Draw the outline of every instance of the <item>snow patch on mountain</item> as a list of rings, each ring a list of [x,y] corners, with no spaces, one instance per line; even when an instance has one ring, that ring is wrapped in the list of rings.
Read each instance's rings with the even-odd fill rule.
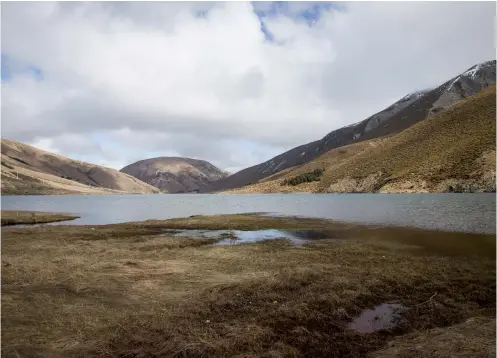
[[[475,76],[477,72],[480,68],[480,66],[479,64],[475,66],[462,74],[462,76],[470,76],[474,79]]]
[[[446,91],[449,91],[453,86],[460,78],[460,76],[457,77],[453,80],[449,86]]]
[[[398,102],[410,100],[415,100],[421,97],[428,92],[432,90],[430,89],[424,89],[426,90],[422,90],[409,93],[396,103],[397,104]]]

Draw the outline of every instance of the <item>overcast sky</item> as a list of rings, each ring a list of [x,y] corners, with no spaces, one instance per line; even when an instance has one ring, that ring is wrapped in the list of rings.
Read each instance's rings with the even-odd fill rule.
[[[436,86],[479,62],[495,59],[495,3],[461,2],[274,3],[132,2],[87,3],[5,2],[1,5],[1,44],[2,56],[1,137],[19,140],[69,157],[119,169],[137,160],[158,156],[183,156],[207,160],[225,170],[234,171],[262,162],[288,149],[322,137],[332,130],[362,120],[410,92]]]

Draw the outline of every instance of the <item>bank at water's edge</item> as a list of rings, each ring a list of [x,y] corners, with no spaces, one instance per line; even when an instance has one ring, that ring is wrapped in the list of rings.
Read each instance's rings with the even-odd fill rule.
[[[60,213],[43,212],[33,211],[2,210],[0,214],[2,226],[19,225],[25,225],[47,223],[64,221],[73,220],[80,217],[72,215]]]

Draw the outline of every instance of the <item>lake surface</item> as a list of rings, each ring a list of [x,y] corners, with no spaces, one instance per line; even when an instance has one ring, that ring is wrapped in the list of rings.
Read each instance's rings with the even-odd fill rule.
[[[206,214],[220,214],[262,212],[274,215],[291,215],[331,219],[368,224],[403,226],[437,229],[451,231],[494,233],[496,229],[496,197],[494,193],[470,193],[466,194],[264,194],[232,195],[224,194],[107,195],[55,196],[1,196],[2,210],[25,210],[75,213],[82,218],[62,224],[75,225],[87,224],[92,225],[139,221],[150,219],[164,219]]]

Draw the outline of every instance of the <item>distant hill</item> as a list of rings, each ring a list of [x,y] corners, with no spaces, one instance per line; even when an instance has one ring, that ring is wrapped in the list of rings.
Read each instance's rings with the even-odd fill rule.
[[[463,99],[473,95],[492,84],[496,82],[496,60],[475,65],[462,73],[444,83],[437,88],[411,93],[394,103],[384,110],[358,123],[332,131],[321,139],[292,149],[258,165],[247,168],[214,183],[204,191],[216,191],[240,187],[260,180],[290,167],[307,163],[332,149],[397,133],[454,104]]]
[[[228,176],[229,174],[223,171],[206,161],[180,157],[159,157],[139,161],[122,168],[121,172],[134,176],[140,180],[170,193],[180,193],[197,192],[206,187],[213,182]]]
[[[1,190],[3,195],[10,194],[16,195],[29,194],[81,194],[122,193],[159,193],[158,189],[133,177],[113,169],[74,160],[36,148],[32,146],[8,139],[1,139]]]
[[[464,192],[485,191],[496,192],[496,164],[495,160],[496,130],[496,88],[494,84],[471,97],[462,100],[448,108],[442,110],[396,135],[355,143],[328,151],[308,163],[290,168],[268,177],[255,184],[228,191],[234,193],[316,192]],[[292,185],[281,185],[284,181],[296,183],[310,179],[318,180]],[[325,168],[323,173],[316,175],[314,171]]]

